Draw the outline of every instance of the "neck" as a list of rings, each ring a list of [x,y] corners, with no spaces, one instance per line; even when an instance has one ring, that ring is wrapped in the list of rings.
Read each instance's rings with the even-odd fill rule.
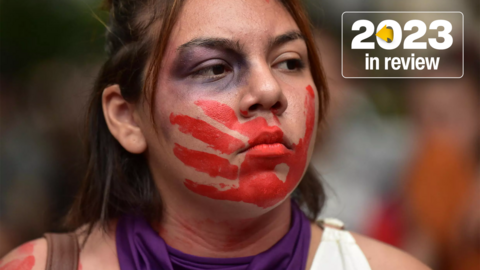
[[[291,211],[291,201],[287,199],[276,207],[265,214],[255,218],[231,220],[213,220],[209,219],[199,220],[181,214],[189,211],[184,211],[170,207],[167,208],[162,223],[157,227],[160,235],[169,246],[188,254],[203,257],[227,258],[253,256],[267,250],[280,240],[288,231],[290,227]]]

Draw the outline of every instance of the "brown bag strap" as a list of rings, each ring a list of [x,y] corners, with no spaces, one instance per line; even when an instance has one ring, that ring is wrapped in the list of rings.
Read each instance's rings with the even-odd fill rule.
[[[44,236],[47,240],[48,248],[46,270],[78,270],[79,248],[77,239],[75,233],[45,233]]]

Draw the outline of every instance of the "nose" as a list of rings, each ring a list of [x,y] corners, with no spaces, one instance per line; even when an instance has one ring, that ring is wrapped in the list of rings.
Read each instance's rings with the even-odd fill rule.
[[[249,75],[248,90],[243,96],[240,102],[240,114],[248,118],[261,115],[263,114],[268,120],[268,115],[273,113],[275,116],[280,115],[285,111],[288,105],[287,99],[279,83],[272,73],[272,71],[266,63],[264,65],[260,65],[254,70],[252,70],[250,75]]]

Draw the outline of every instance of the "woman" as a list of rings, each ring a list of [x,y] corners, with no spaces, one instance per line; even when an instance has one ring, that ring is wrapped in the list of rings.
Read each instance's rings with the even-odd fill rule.
[[[92,95],[88,117],[89,169],[82,189],[69,215],[70,223],[78,227],[75,235],[81,247],[77,261],[75,252],[61,256],[56,253],[68,240],[50,237],[28,243],[7,255],[0,269],[53,269],[52,265],[63,259],[82,269],[317,269],[426,269],[420,263],[399,251],[361,236],[328,227],[342,224],[327,221],[323,231],[314,221],[323,203],[323,190],[311,172],[306,173],[314,143],[317,124],[323,117],[327,98],[324,80],[307,19],[298,1],[254,0],[192,0],[188,1],[132,0],[114,0],[107,3],[111,13],[111,20],[107,38],[110,57],[101,71]],[[304,208],[306,216],[297,204]]]

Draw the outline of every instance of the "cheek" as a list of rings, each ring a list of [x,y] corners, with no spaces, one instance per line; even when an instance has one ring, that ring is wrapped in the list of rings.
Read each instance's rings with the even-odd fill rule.
[[[154,108],[156,127],[156,132],[155,136],[160,138],[164,140],[166,144],[172,144],[175,139],[175,130],[170,120],[170,114],[175,111],[186,111],[187,105],[189,101],[186,98],[186,94],[182,87],[178,87],[174,84],[170,83],[166,83],[162,84],[159,84],[155,98],[155,110]]]
[[[159,110],[160,112],[158,115],[157,119],[159,119],[157,127],[165,141],[166,142],[170,142],[172,137],[173,129],[169,119],[168,112],[164,108]]]
[[[318,136],[319,120],[319,110],[318,99],[319,98],[315,97],[316,102],[315,103],[315,109],[314,113],[312,113],[314,116],[314,120],[312,124],[311,131],[311,138],[308,152],[307,163],[308,164],[310,163],[312,155],[314,151],[316,142]]]
[[[297,92],[292,93],[291,92],[287,98],[288,100],[288,107],[281,118],[285,118],[281,123],[282,129],[285,130],[286,135],[291,139],[292,143],[298,144],[300,139],[304,137],[307,128],[306,117],[307,119],[305,101],[305,97],[304,93],[299,93],[297,88]]]
[[[171,123],[171,113],[195,116],[199,116],[199,112],[193,104],[196,100],[201,99],[201,95],[205,95],[205,91],[187,83],[182,83],[177,81],[173,81],[164,75],[163,77],[160,77],[164,83],[159,83],[156,91],[157,91],[155,98],[155,118],[158,123],[157,130],[161,132],[166,142],[172,144],[176,139],[176,130],[174,124]]]
[[[156,124],[156,131],[157,135],[164,139],[167,142],[171,140],[173,131],[169,122],[169,116],[171,109],[172,111],[172,106],[175,106],[176,98],[170,95],[169,96],[169,91],[160,91],[159,89],[166,89],[167,87],[162,85],[157,90],[155,101],[154,115]]]

